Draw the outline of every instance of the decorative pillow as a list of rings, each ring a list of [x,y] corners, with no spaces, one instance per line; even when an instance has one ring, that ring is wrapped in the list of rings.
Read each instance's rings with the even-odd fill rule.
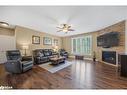
[[[44,51],[44,54],[45,56],[49,56],[50,55],[48,51]]]
[[[40,53],[40,57],[44,57],[44,54],[42,53]]]
[[[37,56],[40,56],[41,55],[40,50],[38,53],[37,51]]]

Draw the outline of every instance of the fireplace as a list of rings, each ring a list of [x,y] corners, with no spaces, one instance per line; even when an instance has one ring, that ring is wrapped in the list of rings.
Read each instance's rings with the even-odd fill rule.
[[[102,61],[107,62],[111,64],[117,65],[116,64],[116,52],[114,51],[102,51]]]

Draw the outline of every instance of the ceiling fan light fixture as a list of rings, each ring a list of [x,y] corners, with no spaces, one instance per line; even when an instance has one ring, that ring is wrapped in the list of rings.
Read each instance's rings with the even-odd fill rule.
[[[66,29],[61,30],[64,32],[68,32],[68,30]]]
[[[71,26],[67,24],[61,24],[61,26],[56,28],[60,29],[56,32],[62,32],[60,31],[67,33],[70,31],[74,31],[74,29],[71,29]]]

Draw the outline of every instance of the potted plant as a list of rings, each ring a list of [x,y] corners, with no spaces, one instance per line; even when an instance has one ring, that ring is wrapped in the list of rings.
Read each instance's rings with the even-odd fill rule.
[[[93,55],[93,60],[95,63],[96,59],[96,52],[94,50]]]

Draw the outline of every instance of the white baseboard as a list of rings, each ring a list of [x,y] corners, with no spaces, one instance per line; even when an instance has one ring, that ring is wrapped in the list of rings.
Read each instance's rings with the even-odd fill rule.
[[[116,65],[112,64],[102,61],[99,62],[112,66],[117,67],[118,67],[117,63]]]

